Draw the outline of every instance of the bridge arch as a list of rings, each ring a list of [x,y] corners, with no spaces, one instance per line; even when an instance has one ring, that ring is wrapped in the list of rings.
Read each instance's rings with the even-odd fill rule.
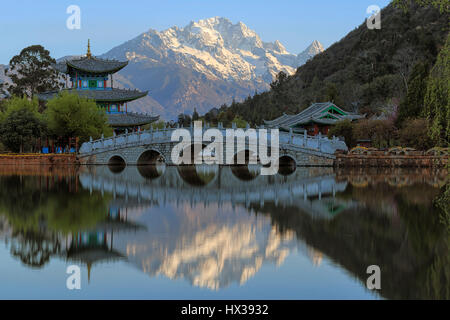
[[[232,174],[238,179],[242,181],[249,181],[253,180],[259,176],[260,172],[260,163],[258,155],[250,150],[246,149],[238,152],[234,154],[233,160],[234,164],[231,167]],[[244,164],[238,164],[238,156],[244,156]],[[256,164],[250,164],[250,159],[256,160]]]
[[[110,157],[108,161],[108,166],[111,172],[114,173],[121,173],[125,168],[127,164],[126,163],[125,158],[121,155],[115,154]]]
[[[190,145],[183,149],[180,153],[181,160],[186,152],[190,152],[190,163],[186,163],[182,160],[182,161],[181,165],[185,165],[190,166],[195,164],[195,156],[196,156],[194,151],[196,146],[201,146],[201,152],[202,154],[203,150],[207,145],[204,143],[191,143]],[[202,158],[199,159],[203,162]],[[203,155],[197,155],[201,157]]]
[[[295,158],[289,154],[284,154],[279,157],[279,164],[278,173],[284,176],[287,176],[292,174],[296,171],[297,165]]]
[[[138,158],[137,160],[137,164],[138,166],[149,165],[154,165],[158,163],[163,163],[161,162],[167,163],[164,154],[158,150],[151,148],[153,149],[148,149],[142,152]]]
[[[136,163],[139,174],[143,177],[151,180],[156,179],[160,177],[164,174],[166,167],[166,159],[163,153],[158,150],[154,149],[148,149],[143,151],[138,158]]]

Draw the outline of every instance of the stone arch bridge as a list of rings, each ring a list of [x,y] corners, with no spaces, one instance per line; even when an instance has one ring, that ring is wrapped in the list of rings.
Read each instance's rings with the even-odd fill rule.
[[[173,165],[171,158],[172,148],[180,142],[172,140],[172,135],[177,128],[168,128],[160,130],[150,130],[127,133],[97,140],[84,143],[81,147],[79,153],[79,158],[82,164],[96,164],[100,165],[111,164],[135,165],[146,164],[153,164],[159,161],[164,162],[168,165]],[[279,132],[279,156],[281,160],[286,160],[291,164],[298,166],[332,166],[335,158],[334,154],[336,150],[347,150],[346,143],[335,138],[329,139],[320,135],[313,137],[306,134],[296,134],[292,132]],[[225,138],[226,136],[226,128],[213,128],[219,130]],[[192,138],[194,135],[194,128],[185,128],[190,131]],[[252,149],[248,141],[246,141],[246,149]],[[202,137],[205,130],[210,129],[208,126],[202,129]],[[270,140],[270,130],[266,139]],[[210,142],[202,142],[205,146]],[[258,140],[259,138],[259,133],[256,129]],[[227,154],[223,154],[225,160]]]

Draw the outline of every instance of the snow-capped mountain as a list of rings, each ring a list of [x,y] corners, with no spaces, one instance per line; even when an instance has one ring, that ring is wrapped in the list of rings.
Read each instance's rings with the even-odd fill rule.
[[[322,45],[319,41],[315,40],[310,46],[297,56],[297,62],[299,66],[304,64],[310,59],[316,55],[324,51],[324,49]]]
[[[173,27],[163,31],[150,30],[112,49],[100,57],[121,60],[129,59],[130,63],[115,77],[115,82],[125,87],[133,87],[142,90],[149,90],[149,99],[145,98],[133,103],[132,107],[141,111],[158,113],[167,119],[175,118],[181,111],[190,114],[195,107],[201,113],[225,103],[230,103],[233,99],[240,100],[257,91],[267,90],[269,85],[280,71],[291,74],[301,65],[316,54],[324,51],[322,46],[317,40],[303,52],[298,55],[290,54],[279,41],[271,42],[263,42],[258,34],[241,22],[234,24],[226,18],[216,17],[193,22],[183,28]]]
[[[303,65],[306,61],[324,50],[319,42],[315,41],[304,51],[298,55],[290,54],[279,41],[271,42],[263,42],[258,34],[241,22],[234,24],[226,18],[216,17],[193,22],[183,28],[173,27],[163,31],[150,30],[112,49],[99,57],[111,59],[129,60],[129,65],[114,75],[114,87],[148,90],[150,95],[128,104],[128,110],[157,114],[166,120],[175,119],[179,113],[192,114],[194,107],[201,114],[221,105],[241,100],[256,92],[267,91],[278,73],[282,71],[288,74],[293,74],[298,66]],[[0,65],[0,82],[9,80],[4,71],[7,66]],[[81,56],[67,56],[56,60],[60,62],[68,58],[76,58]]]

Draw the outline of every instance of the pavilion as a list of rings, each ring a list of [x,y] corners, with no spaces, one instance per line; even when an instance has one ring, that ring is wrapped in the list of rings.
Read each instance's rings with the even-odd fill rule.
[[[305,129],[309,135],[328,134],[329,128],[340,121],[347,120],[354,121],[365,117],[365,116],[345,111],[338,107],[333,102],[327,102],[323,103],[315,103],[301,112],[295,115],[284,114],[278,118],[270,121],[264,121],[267,128],[277,128],[281,130],[288,131],[291,129],[295,132],[299,132],[303,133]]]

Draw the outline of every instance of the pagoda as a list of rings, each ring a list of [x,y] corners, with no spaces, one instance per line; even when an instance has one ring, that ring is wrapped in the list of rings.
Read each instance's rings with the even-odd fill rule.
[[[129,102],[143,97],[147,95],[148,91],[143,92],[136,90],[113,88],[113,75],[127,65],[128,61],[122,61],[103,59],[91,55],[90,42],[88,39],[87,55],[78,58],[68,59],[53,66],[56,70],[67,75],[65,88],[60,91],[45,92],[38,95],[40,101],[46,101],[56,96],[60,92],[66,92],[73,93],[85,98],[95,100],[97,104],[105,110],[109,123],[117,134],[127,131],[136,131],[142,126],[158,120],[159,116],[129,112],[127,104]]]

